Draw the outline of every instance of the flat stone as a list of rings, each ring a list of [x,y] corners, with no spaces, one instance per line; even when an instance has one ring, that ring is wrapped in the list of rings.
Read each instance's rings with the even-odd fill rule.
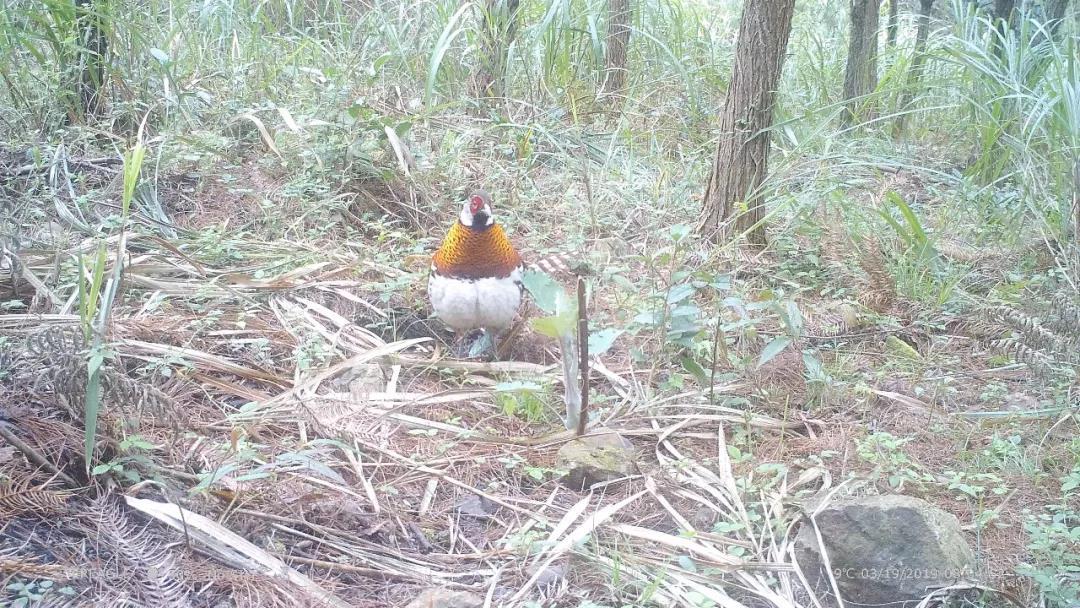
[[[466,515],[481,517],[489,516],[497,510],[499,505],[485,498],[470,493],[463,496],[457,500],[454,506],[454,511]]]
[[[556,468],[566,472],[560,482],[574,490],[586,490],[598,484],[633,475],[638,472],[636,461],[637,451],[630,441],[611,430],[600,434],[588,435],[571,440],[562,446],[557,453]]]
[[[553,564],[540,571],[534,583],[535,587],[542,591],[545,591],[558,584],[566,578],[567,572],[567,566],[564,564]],[[535,568],[530,568],[530,575],[536,572]]]

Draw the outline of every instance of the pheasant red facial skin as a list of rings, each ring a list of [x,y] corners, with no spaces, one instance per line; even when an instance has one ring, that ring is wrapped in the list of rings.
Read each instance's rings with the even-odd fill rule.
[[[439,249],[433,256],[434,271],[445,277],[473,280],[490,277],[497,278],[508,278],[513,271],[521,266],[522,260],[499,225],[468,227],[459,222],[455,222],[444,239]]]

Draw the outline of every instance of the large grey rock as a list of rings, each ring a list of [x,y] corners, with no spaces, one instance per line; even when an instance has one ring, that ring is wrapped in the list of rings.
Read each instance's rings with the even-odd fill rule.
[[[956,518],[924,500],[900,495],[867,497],[831,504],[815,517],[826,548],[832,572],[844,601],[848,607],[871,606],[878,608],[897,608],[913,606],[932,589],[974,577],[976,565],[974,554],[966,541]],[[796,553],[800,565],[817,594],[822,597],[831,590],[813,527],[807,519],[803,524],[796,540]]]
[[[597,484],[632,475],[637,472],[636,459],[636,450],[631,442],[614,432],[608,431],[601,434],[588,435],[571,440],[559,449],[556,459],[556,468],[566,472],[560,481],[573,490],[588,489]]]

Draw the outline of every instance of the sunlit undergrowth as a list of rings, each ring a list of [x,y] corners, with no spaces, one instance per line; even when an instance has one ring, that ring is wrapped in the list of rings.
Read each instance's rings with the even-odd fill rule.
[[[914,16],[902,10],[897,45],[880,45],[879,86],[866,100],[869,119],[848,129],[840,128],[847,2],[799,0],[774,128],[766,251],[700,242],[693,232],[716,137],[714,117],[726,93],[741,2],[636,1],[626,88],[603,92],[608,5],[598,0],[523,1],[500,84],[506,97],[476,98],[476,76],[484,65],[477,4],[438,2],[95,0],[90,16],[107,43],[98,110],[87,116],[76,91],[88,45],[71,2],[4,0],[0,26],[0,364],[0,394],[17,394],[35,366],[51,366],[25,394],[63,393],[49,414],[72,422],[75,436],[47,429],[87,485],[156,480],[218,514],[240,488],[258,487],[269,506],[297,498],[272,483],[297,470],[393,511],[425,514],[455,501],[448,478],[540,506],[553,487],[550,453],[466,442],[478,433],[542,435],[560,423],[558,379],[529,365],[553,363],[554,344],[529,331],[512,356],[530,378],[495,383],[470,368],[432,365],[409,341],[438,334],[425,319],[426,260],[467,189],[482,185],[494,194],[497,213],[529,259],[560,251],[592,262],[593,323],[620,336],[602,359],[615,379],[594,397],[597,420],[665,433],[682,429],[666,408],[715,406],[731,435],[723,445],[748,508],[712,530],[740,540],[724,554],[767,563],[786,558],[758,533],[785,529],[795,511],[771,512],[769,502],[794,493],[825,474],[858,474],[883,491],[910,491],[937,500],[967,525],[996,571],[1024,573],[1023,597],[1075,602],[1077,581],[1060,573],[1077,556],[1077,349],[1080,267],[1080,86],[1075,15],[1053,35],[1037,16],[1000,31],[968,2],[938,3],[920,84],[905,79],[914,56]],[[648,568],[680,551],[624,523],[595,546],[582,590],[559,590],[565,602],[714,602],[701,574],[684,569],[659,583]],[[350,357],[362,357],[334,394],[360,387],[378,404],[353,420],[324,402],[314,421],[303,414],[306,395],[288,393]],[[684,461],[716,459],[715,428],[706,448],[654,447],[671,483],[726,492],[735,483]],[[498,547],[528,552],[580,506],[562,498],[546,523],[509,522]],[[723,579],[777,605],[790,580],[755,574]],[[195,417],[176,442],[144,421],[172,407]],[[110,411],[110,401],[141,401],[125,373],[152,385],[151,412]],[[359,561],[415,585],[430,574],[413,563]],[[815,441],[778,432],[795,422],[820,425]],[[364,503],[365,530],[383,526],[385,512]],[[613,571],[631,581],[625,590],[591,580]],[[72,322],[83,338],[33,332]],[[372,482],[371,457],[394,471]],[[75,373],[66,349],[94,362]],[[358,442],[338,445],[328,429],[355,434]],[[83,432],[100,413],[97,448]],[[653,504],[631,523],[651,521]],[[134,170],[133,149],[146,151]]]

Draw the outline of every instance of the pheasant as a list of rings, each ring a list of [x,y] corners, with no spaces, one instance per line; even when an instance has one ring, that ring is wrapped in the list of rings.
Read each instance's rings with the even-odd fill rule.
[[[494,347],[494,333],[509,327],[512,323],[522,302],[523,288],[522,279],[523,261],[492,214],[490,194],[478,189],[464,202],[457,220],[450,228],[440,247],[433,256],[428,283],[428,295],[436,316],[460,336],[464,333],[477,328],[483,329],[488,346]]]

